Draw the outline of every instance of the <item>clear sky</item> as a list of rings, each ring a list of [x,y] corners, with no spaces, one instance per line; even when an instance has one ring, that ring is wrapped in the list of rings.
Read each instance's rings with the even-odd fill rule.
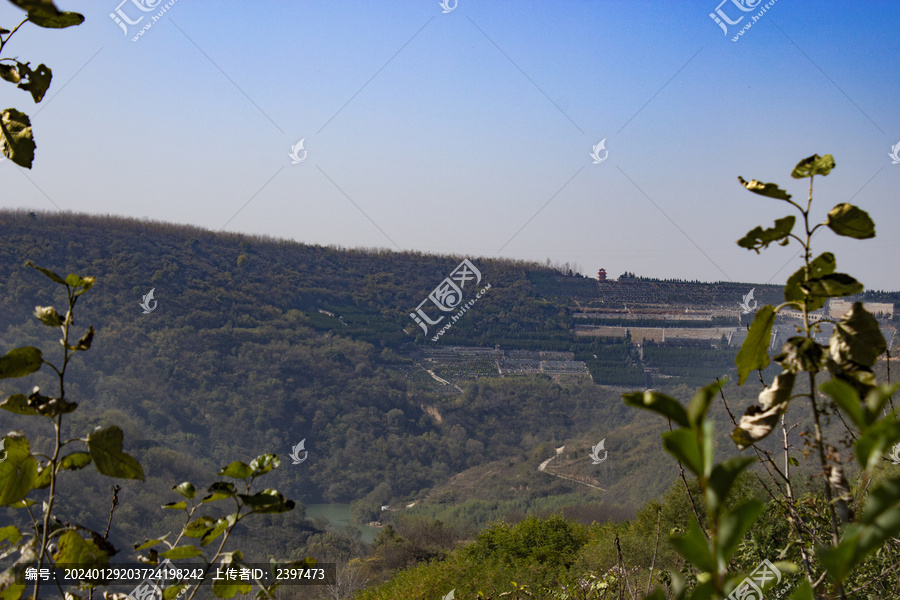
[[[2,54],[50,66],[55,77],[45,100],[36,106],[28,93],[0,80],[0,104],[31,114],[38,152],[31,172],[6,160],[0,163],[0,207],[123,215],[290,239],[307,243],[577,263],[591,277],[603,266],[613,278],[625,271],[652,277],[782,283],[800,264],[796,246],[772,248],[758,256],[734,243],[748,231],[789,213],[789,205],[744,191],[736,177],[774,182],[804,200],[808,181],[789,178],[796,161],[813,154],[833,154],[838,165],[827,178],[817,178],[815,215],[819,222],[836,203],[853,202],[869,212],[877,223],[877,238],[864,241],[839,238],[828,231],[816,237],[816,251],[834,250],[840,271],[854,273],[869,289],[900,289],[900,167],[888,157],[900,134],[900,3],[777,0],[734,42],[731,38],[768,4],[759,0],[643,1],[554,1],[449,0],[446,14],[437,0],[343,1],[125,0],[56,1],[60,8],[83,12],[86,23],[62,31],[23,26]],[[2,1],[0,24],[10,30],[24,13]],[[718,9],[732,22],[725,33],[709,15]],[[109,15],[117,10],[133,22],[124,32]],[[135,41],[131,38],[169,3],[165,13]],[[591,148],[605,138],[600,164],[594,164]],[[301,138],[304,145],[296,165],[288,154]]]

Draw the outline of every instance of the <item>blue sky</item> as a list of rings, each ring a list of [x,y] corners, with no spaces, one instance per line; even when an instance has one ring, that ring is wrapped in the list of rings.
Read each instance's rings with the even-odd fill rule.
[[[0,162],[0,207],[113,214],[292,239],[299,242],[576,263],[591,277],[603,266],[614,278],[626,270],[653,277],[779,283],[800,266],[796,246],[772,248],[758,256],[734,243],[749,230],[790,213],[786,204],[746,192],[736,177],[776,182],[802,200],[808,183],[789,178],[795,162],[812,154],[833,153],[838,167],[816,183],[814,215],[819,222],[837,202],[854,202],[875,218],[878,236],[866,242],[839,238],[828,232],[816,237],[816,251],[834,250],[840,270],[854,274],[871,289],[899,289],[900,166],[888,156],[900,133],[900,4],[777,0],[735,43],[730,39],[764,4],[745,14],[730,0],[669,2],[615,1],[518,2],[461,0],[446,14],[436,0],[358,2],[178,0],[135,42],[131,38],[164,4],[142,13],[133,1],[56,2],[60,8],[82,11],[86,22],[63,31],[24,26],[2,54],[52,67],[55,79],[41,105],[13,86],[0,81],[0,104],[31,114],[38,148],[32,171]],[[725,35],[710,17],[718,6],[733,20],[746,16]],[[118,8],[132,20],[145,17],[126,34],[109,17]],[[0,26],[16,25],[22,12],[2,2]],[[608,158],[594,165],[589,152],[604,137]],[[293,165],[288,153],[303,138],[306,159]]]

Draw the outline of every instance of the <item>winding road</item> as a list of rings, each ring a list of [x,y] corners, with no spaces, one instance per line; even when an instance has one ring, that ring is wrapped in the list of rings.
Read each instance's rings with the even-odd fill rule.
[[[603,491],[608,491],[603,488],[568,477],[554,473],[546,471],[546,468],[550,462],[564,451],[565,447],[564,445],[556,449],[556,455],[549,458],[541,463],[538,467],[538,471],[563,479]]]

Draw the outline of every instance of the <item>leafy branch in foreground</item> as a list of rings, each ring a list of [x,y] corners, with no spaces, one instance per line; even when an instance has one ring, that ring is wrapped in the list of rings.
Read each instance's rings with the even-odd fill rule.
[[[184,482],[172,488],[186,500],[174,501],[163,505],[164,509],[185,510],[186,518],[181,531],[173,543],[166,541],[168,534],[161,538],[147,540],[135,546],[136,551],[149,550],[148,555],[140,560],[157,565],[160,557],[172,560],[199,558],[205,563],[203,574],[204,581],[217,561],[222,570],[241,567],[243,558],[241,551],[224,552],[224,547],[237,524],[251,514],[269,514],[286,512],[294,509],[295,503],[272,488],[251,493],[251,487],[256,479],[263,476],[280,465],[280,459],[272,454],[262,454],[248,464],[236,460],[220,470],[219,475],[243,482],[243,492],[231,481],[216,481],[208,487],[208,494],[195,504],[197,490],[191,482]],[[251,591],[252,583],[248,581],[213,580],[212,591],[218,598],[230,598],[237,594],[245,594]],[[206,504],[223,500],[234,503],[234,512],[218,518],[208,515],[194,516]],[[311,568],[317,563],[314,559],[286,562],[270,561],[272,572],[279,568]],[[215,552],[208,560],[196,545],[182,542],[185,537],[199,540],[200,545],[205,547],[221,537]],[[274,593],[281,582],[267,585],[261,581],[254,581],[260,587],[257,598],[274,598]],[[185,583],[176,581],[165,590],[165,598],[171,599],[188,587]],[[193,582],[193,590],[187,599],[194,598],[201,586]],[[153,548],[161,544],[168,546],[167,550],[159,552]]]
[[[0,573],[0,599],[19,600],[29,585],[33,586],[31,596],[35,600],[39,598],[41,578],[28,582],[25,577],[26,569],[77,565],[83,571],[109,565],[109,559],[119,552],[107,541],[108,531],[102,535],[83,526],[62,521],[55,510],[60,497],[57,484],[63,471],[76,471],[93,464],[99,473],[109,477],[144,480],[144,471],[137,460],[123,451],[123,432],[118,426],[98,427],[82,438],[67,439],[63,434],[63,417],[77,409],[79,404],[66,398],[65,375],[70,362],[78,353],[90,350],[95,334],[92,325],[76,342],[74,308],[81,296],[93,288],[95,279],[72,274],[64,278],[52,271],[29,262],[25,265],[42,273],[55,283],[65,287],[68,307],[63,316],[53,306],[36,306],[33,314],[43,325],[61,329],[62,363],[58,366],[46,360],[40,348],[29,346],[14,349],[0,357],[0,379],[26,377],[47,366],[57,375],[59,391],[56,396],[46,395],[36,386],[29,396],[18,392],[0,401],[0,408],[18,415],[49,418],[54,430],[52,454],[32,453],[29,440],[23,432],[13,430],[3,438],[5,454],[0,464],[0,505],[26,510],[32,531],[24,533],[15,525],[0,527],[0,559],[19,554],[14,564]],[[183,537],[199,539],[201,547],[222,538],[212,559],[206,561],[205,577],[216,560],[225,568],[239,566],[242,559],[241,551],[224,552],[224,546],[237,523],[251,514],[269,514],[290,511],[296,504],[274,489],[251,490],[252,483],[281,464],[275,455],[264,453],[248,464],[236,461],[223,468],[218,475],[244,482],[242,490],[230,481],[218,481],[209,486],[209,493],[195,506],[196,488],[188,481],[172,488],[192,503],[189,508],[185,501],[169,503],[165,508],[186,510],[188,518],[177,539],[170,545],[164,538],[149,540],[136,546],[137,550],[151,549],[142,562],[158,564],[159,558],[174,560],[203,556],[197,545],[180,543]],[[228,499],[236,506],[234,512],[223,517],[194,516],[201,505]],[[225,598],[250,591],[249,582],[214,582],[212,589],[218,597]],[[316,563],[311,559],[284,563],[273,562],[272,567],[308,568]],[[85,590],[109,583],[104,580],[82,580],[75,588]],[[176,581],[166,591],[165,599],[170,600],[187,586]],[[260,585],[260,597],[271,597],[278,585]],[[58,591],[67,598],[79,598],[72,592],[63,590],[57,581]],[[28,496],[46,488],[46,494],[39,500]],[[165,543],[169,549],[159,553],[151,548]],[[40,500],[43,511],[36,513],[32,509]]]
[[[33,314],[43,325],[61,329],[62,362],[60,367],[45,359],[40,349],[30,346],[13,349],[0,358],[0,379],[24,377],[33,374],[46,365],[57,375],[59,388],[58,396],[46,396],[35,386],[30,395],[14,394],[0,402],[0,408],[19,415],[43,417],[51,421],[54,432],[52,455],[32,454],[28,437],[20,431],[9,432],[4,441],[8,456],[0,465],[0,505],[26,510],[32,524],[31,532],[25,535],[14,525],[3,528],[2,533],[11,546],[4,551],[4,557],[18,551],[21,557],[0,575],[0,591],[4,600],[18,600],[26,588],[24,572],[27,567],[64,564],[105,565],[117,551],[98,533],[81,526],[61,522],[54,513],[58,495],[57,486],[61,472],[79,470],[93,463],[99,473],[111,477],[144,480],[144,473],[138,461],[123,452],[123,432],[118,426],[99,427],[82,438],[63,440],[63,416],[76,410],[79,404],[66,399],[65,373],[76,353],[90,350],[95,332],[92,326],[75,342],[73,331],[75,306],[79,298],[94,286],[94,278],[70,274],[65,279],[50,270],[36,266],[29,261],[26,265],[39,271],[56,283],[65,287],[68,307],[64,317],[52,306],[37,306]],[[33,490],[48,489],[40,514],[35,515],[31,507],[39,502],[28,497]],[[38,599],[40,579],[33,583],[33,599]],[[86,451],[73,449],[80,444],[86,446]],[[89,538],[83,537],[78,531],[87,531]]]
[[[826,227],[841,236],[867,240],[875,236],[875,224],[864,210],[843,202],[830,211],[825,222],[810,226],[813,177],[828,175],[835,166],[832,155],[814,155],[799,162],[791,173],[794,179],[810,178],[809,195],[804,207],[776,184],[737,178],[748,191],[789,203],[801,214],[803,231],[795,234],[796,216],[790,215],[775,221],[773,228],[754,227],[737,245],[758,252],[773,243],[788,245],[793,239],[802,245],[804,265],[786,281],[783,304],[759,308],[735,360],[739,385],[743,385],[752,371],[760,372],[770,364],[768,350],[776,317],[782,310],[795,309],[802,313],[802,324],[774,358],[783,370],[759,395],[759,404],[748,408],[730,435],[740,450],[752,447],[781,495],[780,499],[766,486],[775,503],[786,510],[794,535],[780,553],[799,552],[807,578],[793,590],[792,599],[867,597],[852,595],[876,583],[885,574],[854,571],[876,554],[887,553],[885,567],[894,563],[893,553],[900,545],[900,478],[882,476],[883,457],[900,438],[898,411],[886,408],[897,386],[877,385],[874,368],[879,356],[888,349],[877,320],[859,301],[838,320],[812,317],[813,312],[824,307],[828,299],[862,293],[864,286],[850,275],[836,272],[836,257],[828,251],[814,258],[810,241],[818,229]],[[714,465],[712,425],[705,417],[711,401],[724,381],[699,390],[686,411],[679,401],[654,391],[625,395],[626,404],[660,413],[680,428],[662,435],[665,449],[696,476],[706,500],[708,532],[694,518],[685,535],[671,538],[678,552],[699,571],[696,586],[688,586],[678,573],[670,573],[670,590],[677,599],[703,600],[746,591],[735,587],[742,577],[729,574],[729,563],[742,538],[754,525],[764,505],[756,500],[744,501],[731,508],[724,508],[736,477],[755,460],[749,457],[736,457]],[[784,416],[791,402],[797,398],[809,399],[812,415],[812,445],[820,467],[826,520],[813,520],[794,495],[790,467],[800,463],[790,452],[789,433],[797,426],[787,427]],[[859,501],[852,496],[839,455],[823,436],[822,416],[836,411],[850,431],[861,472],[857,485]],[[766,449],[756,446],[781,425],[785,463],[780,469]],[[823,322],[834,326],[828,346],[815,341]],[[795,383],[805,375],[807,389],[795,394]],[[799,571],[795,563],[775,563],[780,570]],[[667,595],[659,588],[646,598],[661,600]],[[819,385],[816,376],[830,374],[830,380]],[[829,405],[819,389],[832,399]]]
[[[0,146],[4,155],[20,166],[31,169],[36,147],[28,115],[13,108],[0,110]],[[12,37],[26,21],[43,28],[59,29],[79,25],[85,20],[80,13],[59,11],[51,0],[9,0],[12,4],[26,11],[26,17],[11,30],[0,26],[0,54]],[[52,77],[51,69],[42,63],[32,70],[29,62],[23,63],[14,58],[0,58],[0,78],[30,93],[35,103],[41,102],[50,85]]]

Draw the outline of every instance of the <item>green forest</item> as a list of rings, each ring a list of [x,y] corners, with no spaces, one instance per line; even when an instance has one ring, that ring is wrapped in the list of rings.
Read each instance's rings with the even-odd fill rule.
[[[645,389],[650,382],[641,364],[668,376],[656,382],[676,398],[688,399],[694,387],[735,371],[735,347],[646,342],[642,360],[631,339],[575,339],[565,297],[541,294],[530,282],[535,272],[558,278],[538,265],[480,259],[476,262],[493,289],[453,330],[463,344],[476,345],[483,328],[508,332],[500,338],[509,348],[569,351],[587,364],[595,380],[537,375],[477,378],[463,384],[460,392],[437,391],[428,378],[410,377],[422,341],[405,332],[408,308],[461,259],[327,248],[124,219],[3,212],[0,218],[5,243],[0,248],[0,339],[5,347],[36,346],[52,356],[54,346],[42,324],[31,317],[35,305],[54,305],[60,299],[26,260],[63,272],[90,273],[95,282],[79,308],[74,326],[91,325],[96,332],[89,352],[82,353],[66,383],[66,395],[84,408],[68,417],[73,432],[115,425],[124,431],[125,449],[143,465],[144,481],[123,480],[108,538],[114,547],[128,550],[151,530],[178,531],[179,517],[158,507],[175,500],[171,485],[183,480],[207,487],[222,466],[272,451],[286,461],[269,475],[273,486],[298,503],[294,511],[261,515],[255,526],[235,530],[247,560],[314,558],[335,563],[367,585],[390,579],[388,586],[358,597],[439,597],[455,586],[459,596],[553,590],[561,599],[580,586],[598,590],[645,581],[653,520],[658,516],[664,532],[685,529],[686,508],[676,464],[656,442],[666,427],[622,404],[620,388]],[[107,479],[86,469],[75,481],[61,475],[59,510],[93,532],[104,529],[111,495]],[[358,529],[337,530],[324,521],[305,518],[304,503],[348,502],[359,525],[375,521],[383,527],[373,545],[361,541]],[[731,447],[725,425],[756,393],[731,382],[721,390],[726,403],[710,407],[720,449]],[[616,458],[593,478],[604,493],[563,477],[584,472],[590,447],[603,437]],[[28,430],[32,449],[47,452],[52,445],[52,430],[4,411],[3,428]],[[535,469],[562,445],[568,446],[556,476]],[[760,531],[760,545],[747,557],[766,556],[778,537],[774,531]],[[303,438],[310,457],[298,467],[286,462],[291,448]],[[673,546],[661,536],[658,564],[676,561]],[[143,315],[139,303],[152,287],[159,307]],[[34,386],[49,390],[54,378],[40,371],[30,376]],[[745,477],[744,493],[764,492],[758,481]],[[536,549],[528,536],[550,537],[548,548]],[[791,410],[801,424],[812,426],[807,412]],[[777,439],[761,441],[759,446],[777,452]],[[829,421],[825,430],[838,435],[841,423]],[[7,521],[20,522],[21,514],[7,508]],[[4,396],[17,392],[7,379],[1,388]],[[617,535],[624,559],[611,553]],[[798,473],[813,474],[809,465],[798,465]]]

